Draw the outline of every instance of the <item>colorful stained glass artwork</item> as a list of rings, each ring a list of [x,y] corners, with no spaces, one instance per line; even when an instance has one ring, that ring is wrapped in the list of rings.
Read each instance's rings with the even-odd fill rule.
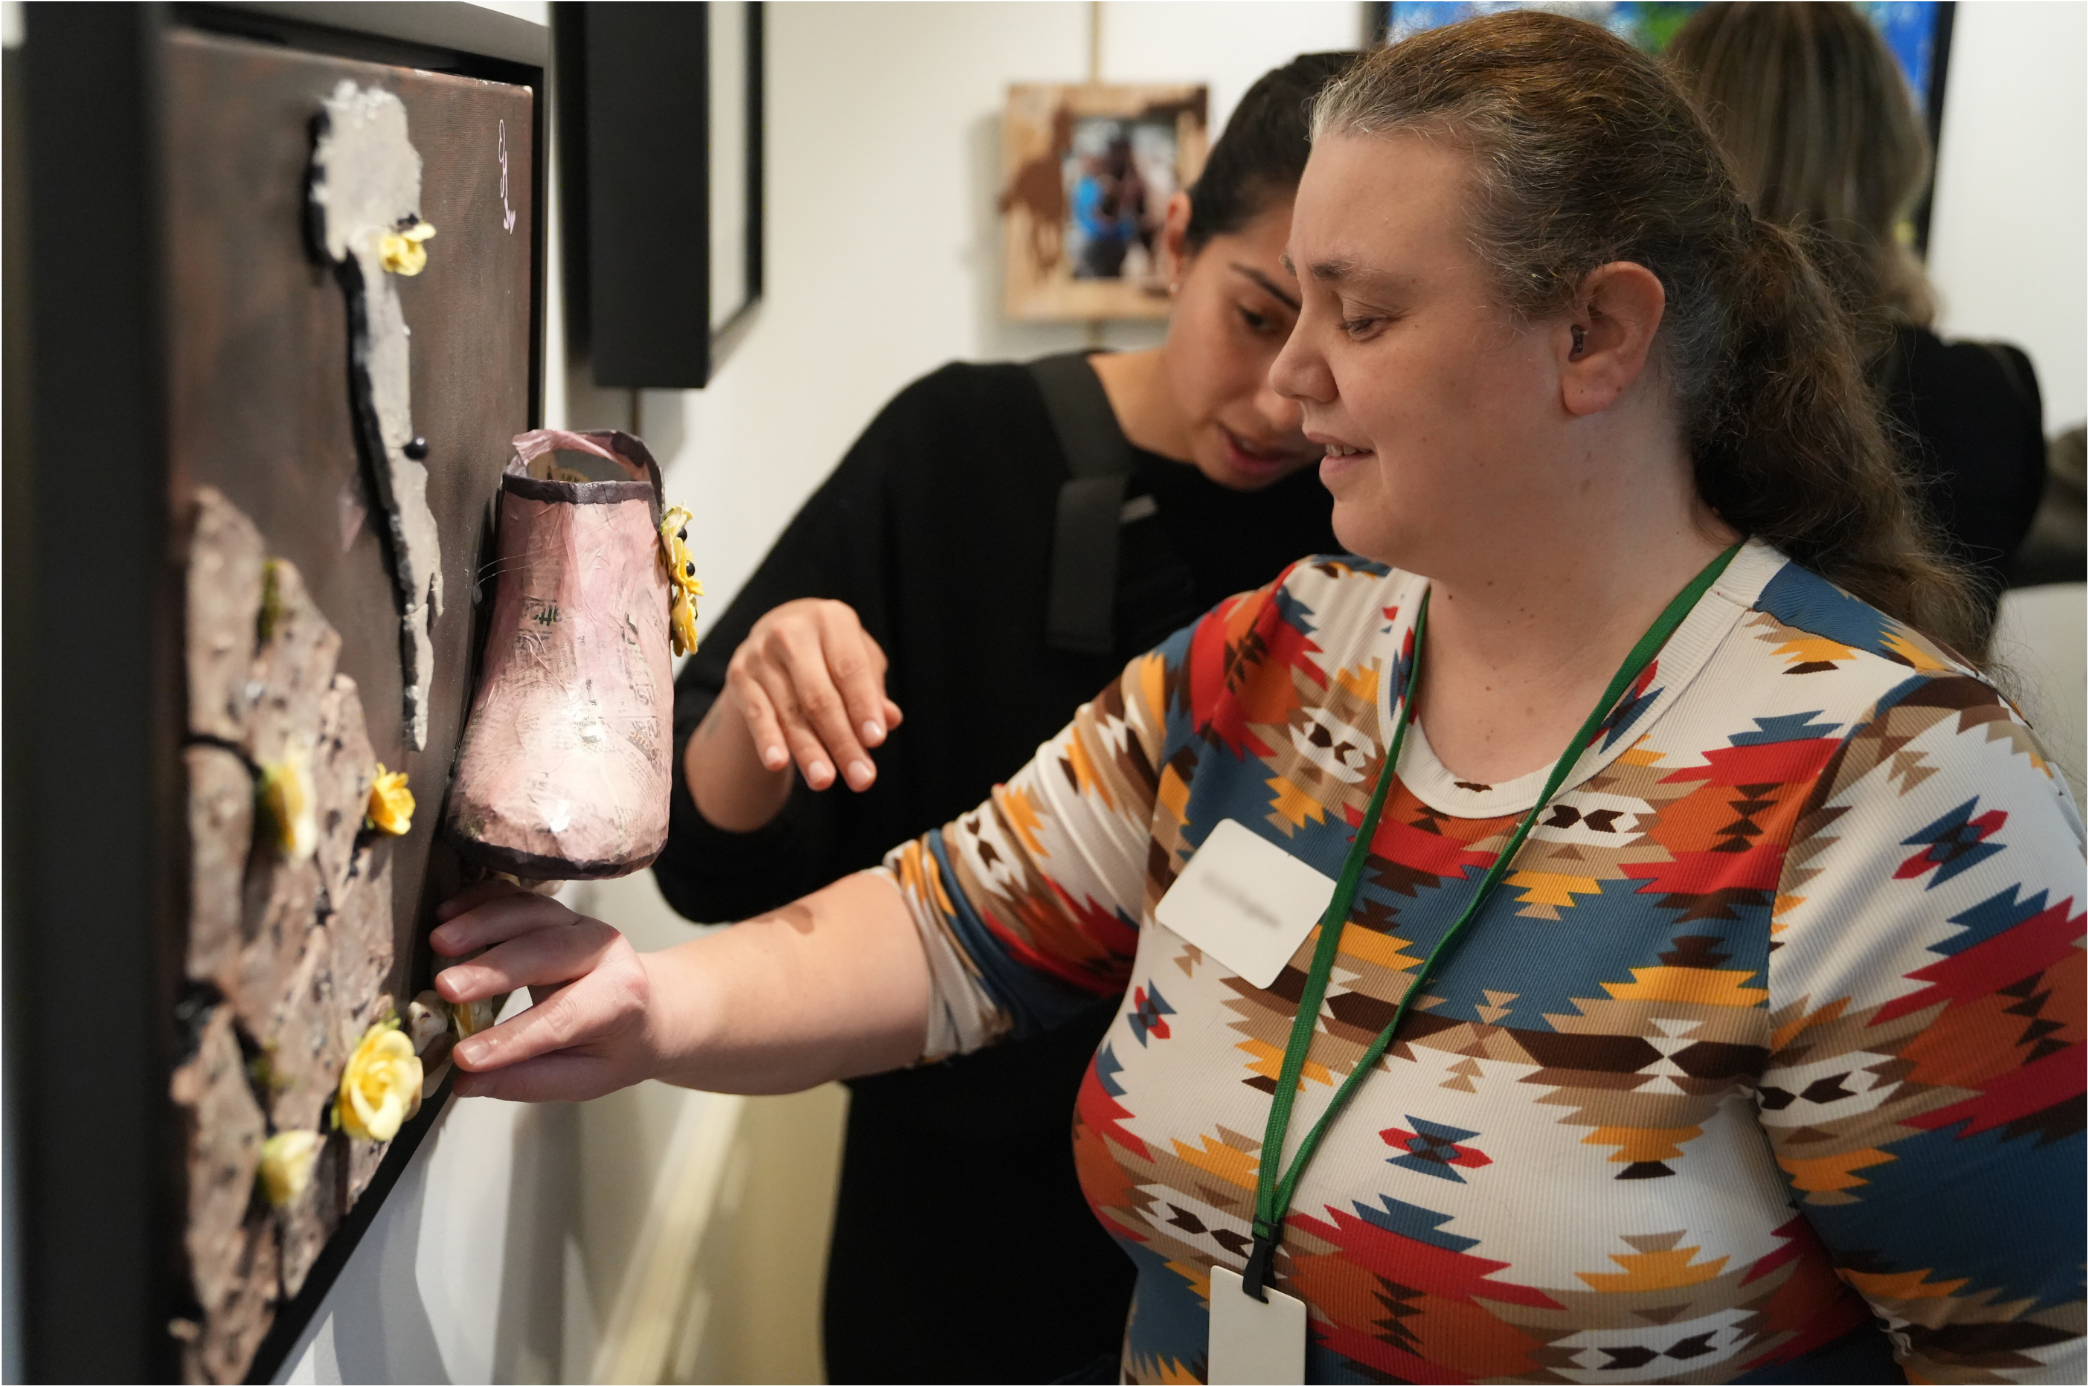
[[[1484,14],[1519,8],[1541,8],[1596,22],[1648,52],[1660,53],[1692,14],[1702,7],[1702,0],[1570,0],[1566,3],[1532,3],[1528,0],[1390,0],[1384,7],[1387,37],[1394,42],[1411,34]],[[1945,6],[1933,0],[1857,0],[1855,6],[1879,31],[1905,72],[1918,111],[1929,109],[1931,80],[1936,69],[1936,44]]]

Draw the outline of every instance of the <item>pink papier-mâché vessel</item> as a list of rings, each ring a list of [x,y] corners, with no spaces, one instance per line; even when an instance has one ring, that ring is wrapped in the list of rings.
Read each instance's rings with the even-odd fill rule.
[[[670,588],[660,555],[661,492],[658,467],[639,439],[618,431],[541,430],[519,436],[501,489],[494,600],[481,673],[448,801],[447,828],[463,856],[485,866],[534,880],[621,877],[651,863],[666,843],[672,773]],[[562,450],[613,461],[631,480],[556,480],[551,455]]]

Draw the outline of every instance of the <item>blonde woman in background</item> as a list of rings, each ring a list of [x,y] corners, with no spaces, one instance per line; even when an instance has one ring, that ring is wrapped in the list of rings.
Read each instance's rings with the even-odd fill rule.
[[[1976,571],[1989,623],[2014,555],[2028,531],[2043,492],[2046,464],[2040,393],[2033,366],[2022,350],[2004,343],[1945,342],[1934,333],[1935,297],[1912,244],[1912,214],[1928,184],[1932,166],[1930,142],[1898,64],[1875,28],[1844,3],[1717,3],[1700,10],[1677,36],[1667,56],[1725,148],[1740,187],[1760,218],[1797,230],[1841,294],[1924,508]]]

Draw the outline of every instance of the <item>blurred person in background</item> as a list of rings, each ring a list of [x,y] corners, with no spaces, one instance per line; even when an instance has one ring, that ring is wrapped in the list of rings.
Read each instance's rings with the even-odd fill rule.
[[[1081,235],[1079,259],[1075,269],[1075,278],[1120,279],[1129,248],[1138,235],[1144,212],[1142,183],[1134,166],[1129,138],[1119,133],[1111,138],[1102,154],[1088,157],[1073,196],[1073,215]]]
[[[1013,364],[951,364],[908,386],[881,413],[788,528],[679,677],[675,723],[688,794],[676,794],[669,844],[654,869],[665,898],[685,916],[711,921],[755,916],[879,862],[889,848],[975,806],[1133,655],[1307,554],[1339,550],[1297,405],[1272,391],[1268,372],[1296,317],[1300,288],[1281,258],[1307,154],[1309,103],[1354,54],[1307,54],[1261,77],[1241,99],[1194,189],[1171,198],[1160,241],[1175,306],[1165,344],[1149,350]],[[824,1344],[831,1381],[1047,1381],[1090,1368],[1114,1372],[1134,1269],[1090,1214],[1077,1184],[1068,1116],[1082,1075],[1118,1006],[1113,997],[1052,1034],[971,1056],[854,1081],[825,1294]],[[1101,488],[1115,549],[1065,553],[1068,484],[1099,449],[1126,467],[1121,494]],[[1061,567],[1094,578],[1108,628],[1079,641],[1050,620]],[[1016,1249],[984,1274],[944,1250],[950,1226],[998,1222]],[[975,701],[982,680],[1000,691],[988,716]]]
[[[1932,330],[1937,306],[1913,244],[1911,215],[1928,184],[1933,159],[1929,139],[1898,63],[1876,30],[1847,3],[1717,3],[1705,6],[1681,29],[1666,55],[1725,148],[1740,187],[1759,217],[1797,230],[1844,298],[1921,502],[1962,558],[1974,567],[1989,625],[2012,558],[2030,528],[2044,488],[2047,464],[2039,387],[2029,358],[2012,344],[1944,341]]]

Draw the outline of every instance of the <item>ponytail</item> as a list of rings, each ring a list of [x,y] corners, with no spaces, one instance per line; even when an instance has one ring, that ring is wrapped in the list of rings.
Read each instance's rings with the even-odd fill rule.
[[[1535,10],[1498,13],[1421,33],[1372,55],[1326,88],[1314,111],[1314,133],[1415,131],[1461,144],[1473,153],[1472,243],[1490,266],[1503,304],[1533,323],[1566,313],[1589,272],[1619,260],[1642,264],[1661,280],[1667,300],[1655,357],[1674,392],[1702,497],[1730,524],[1965,657],[1978,658],[1987,635],[1962,571],[1943,558],[1913,506],[1843,309],[1797,239],[1749,212],[1722,154],[1695,108],[1660,65],[1596,25]]]
[[[1792,232],[1747,214],[1733,282],[1723,297],[1733,306],[1714,397],[1696,411],[1688,437],[1699,492],[1729,525],[1774,545],[1794,561],[1969,658],[1982,653],[1989,633],[1961,571],[1943,559],[1915,504],[1838,300]]]

